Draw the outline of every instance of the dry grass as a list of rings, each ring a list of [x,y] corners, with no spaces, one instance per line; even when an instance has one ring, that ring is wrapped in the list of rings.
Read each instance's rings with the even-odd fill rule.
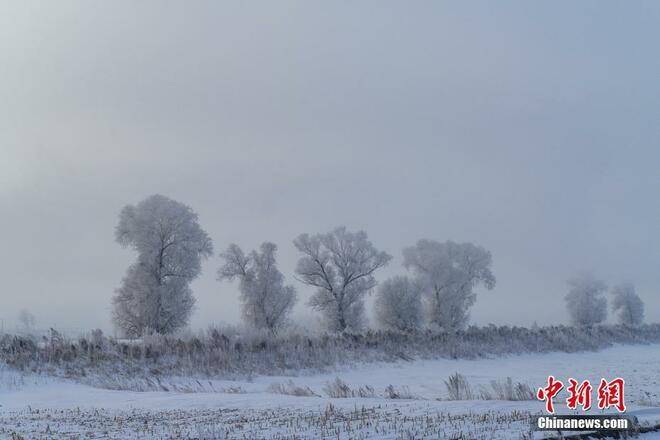
[[[457,372],[449,377],[445,382],[449,397],[449,400],[474,400],[474,395],[470,385],[466,378],[462,375]]]
[[[490,384],[490,388],[481,386],[480,399],[485,400],[497,400],[520,401],[524,401],[535,400],[536,396],[531,386],[530,385],[519,382],[514,383],[509,376],[507,379],[502,381],[492,380]]]
[[[278,394],[294,396],[299,397],[313,397],[311,396],[320,397],[309,388],[310,387],[296,385],[292,380],[289,380],[286,384],[279,383],[275,383],[271,384],[268,388],[268,392]]]
[[[334,381],[328,382],[324,387],[324,391],[328,397],[335,398],[371,398],[375,397],[375,389],[367,385],[352,389],[338,377]]]
[[[492,380],[488,386],[481,386],[478,394],[473,392],[471,386],[465,376],[457,373],[449,377],[445,383],[449,396],[449,400],[492,400],[525,401],[536,399],[533,389],[527,384],[519,382],[515,382],[508,376],[504,381]]]
[[[305,410],[287,408],[241,411],[233,409],[145,410],[68,409],[27,410],[9,414],[0,414],[0,438],[54,440],[78,440],[82,438],[100,438],[130,440],[160,439],[165,440],[193,440],[238,439],[285,440],[389,439],[406,440],[418,439],[497,440],[524,438],[528,434],[532,413],[519,411],[452,414],[430,410],[413,413],[402,412],[395,406],[356,407],[352,409],[343,409],[329,405],[323,409]]]

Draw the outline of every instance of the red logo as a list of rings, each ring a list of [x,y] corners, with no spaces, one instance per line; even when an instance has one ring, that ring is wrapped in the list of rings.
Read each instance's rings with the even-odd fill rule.
[[[609,382],[602,378],[598,390],[598,405],[599,409],[607,409],[613,406],[620,412],[625,412],[624,393],[625,380],[621,378],[616,378]]]
[[[602,378],[598,389],[598,409],[604,409],[615,408],[620,412],[625,412],[624,388],[625,384],[624,379],[618,377],[610,381]],[[591,407],[591,398],[592,386],[588,380],[580,382],[570,377],[567,389],[569,395],[566,400],[567,408],[574,409],[581,407],[583,411],[588,411]],[[547,386],[538,389],[536,397],[540,400],[545,401],[546,405],[547,413],[554,414],[554,404],[553,400],[564,387],[564,384],[553,376],[549,376]]]
[[[544,388],[539,388],[537,394],[537,398],[540,400],[546,400],[546,409],[550,415],[554,413],[553,399],[559,392],[563,387],[563,382],[555,380],[554,376],[548,376],[548,385]]]
[[[568,409],[576,409],[578,405],[582,407],[583,411],[588,411],[591,407],[591,393],[592,387],[589,381],[585,380],[578,385],[578,382],[574,379],[570,377],[569,382],[570,384],[568,388],[569,396],[566,401]]]

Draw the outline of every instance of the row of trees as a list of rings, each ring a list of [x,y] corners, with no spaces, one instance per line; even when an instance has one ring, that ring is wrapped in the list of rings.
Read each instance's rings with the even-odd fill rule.
[[[588,274],[584,274],[569,280],[569,292],[565,298],[567,308],[572,324],[580,326],[590,326],[603,322],[607,317],[607,299],[604,295],[608,288],[604,282]],[[613,297],[611,305],[612,312],[616,315],[619,323],[624,325],[633,326],[642,324],[644,315],[644,306],[643,302],[636,292],[633,283],[623,283],[613,287],[610,291]]]
[[[416,245],[403,249],[403,264],[412,276],[399,276],[386,280],[378,290],[375,302],[375,315],[380,325],[388,329],[405,331],[419,328],[426,320],[432,325],[448,330],[457,330],[465,327],[469,319],[469,310],[476,300],[475,289],[479,284],[490,290],[494,288],[496,280],[491,270],[492,260],[491,253],[479,246],[469,243],[457,243],[450,241],[442,243],[430,240],[419,240]]]
[[[115,233],[117,242],[136,251],[136,261],[129,267],[120,287],[113,298],[113,321],[127,336],[138,336],[149,330],[165,335],[187,325],[195,303],[190,284],[200,273],[202,261],[214,254],[211,239],[199,225],[197,215],[190,207],[161,195],[152,195],[136,205],[128,205],[121,211]],[[468,322],[470,309],[476,300],[475,287],[494,288],[496,280],[491,270],[492,257],[490,252],[475,244],[422,240],[403,250],[403,264],[408,274],[387,279],[377,288],[373,314],[380,326],[392,330],[405,331],[419,328],[425,323],[447,330],[463,329]],[[332,332],[359,331],[365,327],[365,296],[377,286],[375,273],[390,262],[392,256],[375,248],[364,231],[354,232],[341,227],[324,234],[301,234],[292,242],[301,255],[295,270],[295,279],[316,289],[307,304],[321,314],[325,328]],[[296,289],[288,284],[276,264],[276,244],[265,242],[258,249],[246,253],[237,244],[231,244],[220,256],[224,262],[218,270],[218,280],[238,281],[243,319],[253,327],[275,333],[285,325],[297,300]],[[590,325],[603,321],[607,306],[602,296],[605,286],[587,276],[572,281],[570,294],[565,298],[574,324]],[[624,323],[633,325],[641,322],[644,307],[632,288],[628,285],[616,287],[614,306]]]
[[[152,195],[136,205],[128,205],[121,211],[115,233],[117,243],[136,250],[137,259],[128,269],[113,299],[113,321],[126,335],[137,336],[149,331],[166,334],[187,325],[195,303],[190,284],[200,273],[202,261],[213,254],[212,241],[199,224],[197,216],[190,207],[161,195]],[[408,330],[420,327],[426,317],[429,322],[446,329],[462,328],[467,322],[470,308],[475,302],[474,288],[480,283],[490,289],[496,284],[490,268],[492,260],[490,252],[472,244],[421,240],[414,246],[404,249],[404,264],[411,276],[400,276],[386,281],[377,292],[375,315],[381,325],[389,329]],[[363,330],[365,323],[365,296],[377,286],[375,272],[390,262],[392,256],[375,248],[364,231],[355,232],[339,227],[326,234],[302,234],[294,240],[294,245],[301,255],[295,270],[295,279],[316,289],[308,304],[321,314],[326,329],[335,332]],[[247,253],[234,243],[220,254],[223,263],[218,272],[218,280],[238,280],[244,321],[252,326],[275,333],[284,326],[297,299],[295,287],[288,284],[276,264],[276,244],[265,242],[259,249]]]
[[[488,251],[470,243],[460,244],[452,242],[440,243],[428,240],[421,240],[414,246],[404,249],[404,265],[413,276],[398,276],[384,282],[376,293],[375,314],[378,323],[385,328],[404,331],[419,328],[425,319],[441,328],[454,330],[465,327],[469,317],[469,309],[475,302],[474,288],[481,283],[491,290],[496,282],[490,269],[492,258]],[[364,232],[350,232],[341,226],[328,233],[315,235],[303,234],[294,240],[294,245],[302,255],[296,267],[296,278],[301,282],[316,289],[309,302],[310,306],[321,313],[326,329],[337,332],[362,330],[365,325],[364,296],[377,285],[374,273],[390,261],[392,256],[375,248]],[[247,255],[234,243],[221,255],[225,263],[218,271],[219,279],[239,279],[244,320],[255,327],[276,332],[286,321],[287,316],[296,301],[294,286],[285,286],[283,276],[276,267],[275,254],[276,246],[271,243],[263,243],[260,252],[253,251]]]

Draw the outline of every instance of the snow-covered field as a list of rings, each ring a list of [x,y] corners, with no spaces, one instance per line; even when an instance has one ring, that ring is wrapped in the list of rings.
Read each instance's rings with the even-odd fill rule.
[[[21,375],[0,369],[0,438],[17,438],[34,439],[106,438],[117,439],[213,439],[219,438],[254,439],[410,439],[429,438],[502,439],[530,438],[529,416],[543,412],[543,403],[535,400],[518,402],[490,400],[450,401],[444,381],[456,371],[466,376],[475,391],[495,380],[510,378],[536,388],[543,385],[550,374],[564,381],[571,377],[598,382],[601,377],[612,378],[620,376],[626,379],[626,400],[630,414],[635,414],[645,423],[660,424],[660,345],[615,346],[599,352],[535,354],[476,360],[436,360],[375,364],[298,377],[259,377],[242,381],[207,381],[184,378],[160,379],[168,392],[135,392],[100,389],[60,379]],[[354,391],[366,397],[328,398],[327,385],[338,377]],[[301,397],[276,393],[276,388],[304,390]],[[388,399],[385,390],[390,385],[406,399]],[[641,438],[656,438],[650,433]],[[559,399],[557,409],[564,407]]]

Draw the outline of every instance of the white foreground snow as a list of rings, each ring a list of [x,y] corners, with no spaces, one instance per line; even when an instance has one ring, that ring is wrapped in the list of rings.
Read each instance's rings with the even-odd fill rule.
[[[444,381],[456,371],[466,376],[473,388],[508,377],[536,388],[544,385],[550,374],[565,382],[568,378],[589,379],[596,385],[602,376],[609,379],[620,376],[626,380],[626,400],[630,414],[635,414],[645,423],[660,424],[660,391],[660,345],[618,346],[600,352],[536,354],[477,360],[441,360],[372,364],[320,374],[296,377],[258,377],[250,381],[207,381],[184,378],[169,378],[167,389],[189,390],[193,389],[216,390],[204,392],[138,392],[105,390],[58,379],[22,375],[0,370],[0,438],[9,438],[14,432],[28,439],[108,438],[117,439],[213,439],[217,438],[282,439],[351,438],[364,439],[461,438],[506,439],[529,438],[529,415],[542,413],[544,407],[541,401],[449,401]],[[353,389],[370,387],[375,391],[372,398],[328,398],[324,387],[338,376]],[[272,383],[287,383],[291,380],[296,386],[307,387],[318,396],[300,397],[277,394],[270,391]],[[400,390],[406,390],[413,399],[386,399],[383,391],[390,384]],[[557,409],[567,413],[561,399],[556,401]],[[656,438],[647,433],[643,438]]]

